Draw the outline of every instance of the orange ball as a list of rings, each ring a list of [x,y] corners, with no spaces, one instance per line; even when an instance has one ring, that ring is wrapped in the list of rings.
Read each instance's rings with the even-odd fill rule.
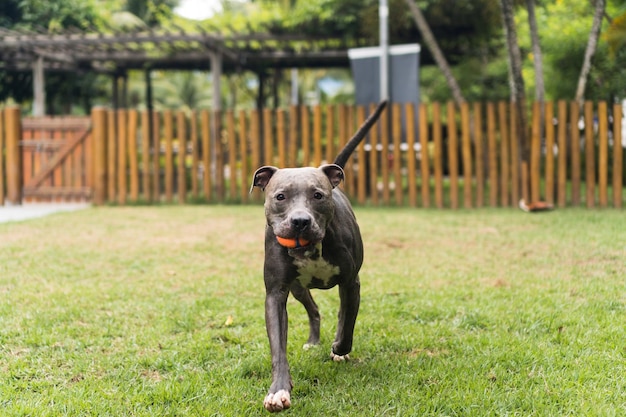
[[[295,248],[305,246],[309,244],[309,241],[306,240],[301,238],[284,238],[277,236],[276,236],[278,243],[283,246],[289,248]]]

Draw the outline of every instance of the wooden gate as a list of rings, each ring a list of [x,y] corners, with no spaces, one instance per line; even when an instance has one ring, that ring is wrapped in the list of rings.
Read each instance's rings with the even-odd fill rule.
[[[91,121],[90,117],[37,117],[35,118],[22,118],[22,146],[23,197],[26,202],[40,202],[49,201],[53,202],[90,201],[92,197],[93,171],[92,165],[93,158],[92,154]]]

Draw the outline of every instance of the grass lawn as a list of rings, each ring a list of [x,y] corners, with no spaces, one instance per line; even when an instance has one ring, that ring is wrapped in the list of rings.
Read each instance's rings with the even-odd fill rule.
[[[283,414],[299,416],[626,416],[626,218],[623,211],[569,209],[534,215],[511,209],[491,209],[448,211],[399,209],[357,208],[367,256],[361,273],[362,301],[350,363],[334,363],[328,359],[338,305],[337,290],[313,292],[322,314],[322,347],[304,352],[308,328],[305,311],[294,299],[289,300],[290,328],[288,351],[295,386],[292,395],[293,408]],[[0,224],[0,416],[240,416],[267,415],[261,404],[270,383],[270,357],[264,325],[264,287],[262,278],[264,213],[261,206],[166,206],[158,207],[103,207],[17,223]]]

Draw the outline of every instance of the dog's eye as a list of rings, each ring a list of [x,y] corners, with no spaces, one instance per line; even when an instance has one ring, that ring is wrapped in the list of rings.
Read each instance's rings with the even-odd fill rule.
[[[280,193],[275,196],[276,200],[280,201],[285,200],[285,195],[282,193]]]
[[[314,198],[319,200],[323,198],[323,194],[319,192],[315,192],[313,196],[314,196]]]

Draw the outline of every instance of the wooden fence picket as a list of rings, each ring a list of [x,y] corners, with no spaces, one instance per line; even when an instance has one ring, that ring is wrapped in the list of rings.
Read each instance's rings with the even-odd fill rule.
[[[555,132],[553,120],[554,120],[554,111],[553,102],[549,101],[545,103],[545,114],[544,112],[546,146],[545,144],[545,201],[550,204],[554,204],[555,170],[554,156],[555,138]]]
[[[186,190],[187,192],[186,181],[185,168],[187,145],[187,126],[185,114],[180,110],[176,112],[175,125],[175,133],[174,140],[177,145],[173,148],[175,155],[175,184],[174,188],[177,196],[177,202],[183,205],[186,201]]]
[[[471,208],[473,205],[473,187],[472,182],[473,178],[472,165],[472,154],[470,134],[470,124],[469,105],[467,102],[463,102],[460,107],[461,109],[461,152],[463,164],[463,190],[464,208]]]
[[[237,190],[238,186],[237,169],[236,170],[238,160],[237,155],[237,145],[238,139],[236,133],[234,111],[232,110],[226,110],[226,126],[228,146],[229,174],[229,196],[231,200],[235,200],[238,194]]]
[[[21,118],[21,112],[19,107],[8,107],[4,109],[5,147],[6,162],[5,167],[6,171],[7,193],[6,199],[13,204],[17,204],[21,203],[23,192],[21,188],[23,183],[22,166],[23,161],[20,152],[19,143],[21,139],[22,132],[20,120]]]
[[[301,115],[301,119],[300,124],[301,128],[300,132],[301,138],[302,160],[302,166],[309,166],[311,162],[310,159],[311,137],[310,130],[310,125],[309,108],[306,106],[302,106],[300,109]]]
[[[385,110],[381,115],[379,120],[380,124],[380,130],[381,134],[380,138],[381,148],[381,152],[380,156],[381,162],[382,190],[382,201],[384,205],[389,205],[390,201],[389,172],[389,112]]]
[[[581,205],[581,153],[579,124],[580,114],[580,108],[577,102],[571,102],[569,118],[570,122],[569,127],[571,149],[570,153],[571,173],[571,203],[576,206]],[[559,102],[559,114],[563,113],[565,115],[567,103],[563,100]],[[563,201],[558,203],[560,207],[564,207],[566,202],[564,194]],[[563,124],[565,129],[566,122],[563,117]],[[562,182],[566,181],[565,176]],[[563,110],[561,110],[560,106],[563,106]]]
[[[137,141],[138,123],[138,113],[135,109],[128,110],[128,149],[130,188],[130,201],[137,202],[139,197],[139,177],[138,156],[139,156],[137,147],[138,143]]]
[[[489,167],[488,165],[489,175],[489,203],[491,207],[496,207],[498,204],[499,179],[498,170],[498,157],[496,133],[496,108],[495,104],[490,102],[491,103],[487,103],[487,123],[488,159]]]
[[[602,169],[602,167],[609,167],[608,153],[609,149],[608,140],[608,119],[607,104],[604,100],[598,103],[598,174],[599,206],[605,209],[608,205],[608,169]]]
[[[399,206],[403,204],[403,184],[401,171],[402,167],[401,139],[402,131],[402,111],[399,103],[393,103],[392,120],[392,130],[393,158],[392,162],[394,182],[394,190],[395,204]]]
[[[118,156],[117,175],[118,173],[117,184],[118,189],[117,200],[118,204],[122,205],[126,204],[127,198],[127,166],[128,162],[127,133],[127,112],[121,109],[117,111],[117,121],[118,127],[117,132],[117,146]]]
[[[248,125],[245,111],[241,110],[239,113],[239,126],[240,148],[240,160],[241,180],[242,184],[240,192],[242,202],[245,203],[248,201],[248,187],[250,179],[249,170],[248,143],[249,139],[248,130]]]
[[[212,134],[214,146],[215,176],[215,193],[219,202],[225,202],[224,154],[223,148],[222,123],[222,110],[214,110],[212,113],[211,125],[212,123]],[[270,127],[269,126],[271,132],[271,125]]]
[[[623,141],[622,132],[622,127],[623,109],[621,104],[613,104],[613,176],[612,181],[613,189],[613,206],[616,208],[622,208],[623,204],[622,200],[623,184],[623,158],[624,150],[622,146]]]
[[[586,204],[589,209],[595,206],[595,154],[594,143],[593,120],[593,103],[587,100],[584,104],[585,138],[585,152],[586,200]]]
[[[287,142],[286,144],[285,127],[286,129],[285,113],[283,109],[277,109],[276,113],[277,119],[277,123],[276,127],[277,131],[278,160],[278,167],[287,167],[286,150]]]
[[[251,150],[252,172],[262,166],[261,157],[260,138],[259,134],[260,130],[260,116],[258,110],[253,110],[250,115],[250,130]],[[254,200],[258,202],[261,198],[261,195],[257,188],[253,190],[254,194]],[[297,112],[293,112],[293,107],[292,109],[292,114],[297,116]]]
[[[353,173],[353,160],[354,156],[351,156],[346,163],[345,172],[348,173],[345,182],[345,188],[346,192],[350,195],[354,195],[356,192],[356,177]],[[343,145],[348,142],[348,140],[352,135],[354,131],[355,119],[355,108],[350,105],[347,109],[346,114],[345,127],[346,135],[343,141],[341,148],[343,148]]]
[[[161,116],[156,112],[154,112],[152,122],[152,137],[149,139],[152,146],[152,165],[153,169],[152,174],[152,201],[159,202],[161,201],[161,184],[160,171],[161,149]]]
[[[511,193],[510,199],[511,205],[515,206],[520,198],[520,176],[521,172],[520,161],[520,154],[521,150],[519,147],[519,139],[517,129],[518,117],[516,104],[511,104],[509,117],[510,116],[511,120],[509,124],[509,141],[508,146],[510,159],[509,162],[509,169],[506,174],[507,176],[507,181],[510,181]]]
[[[412,207],[417,207],[417,189],[416,178],[418,174],[416,170],[416,154],[415,150],[416,146],[416,139],[415,135],[416,131],[415,118],[410,116],[415,115],[415,106],[411,103],[407,103],[405,108],[406,114],[407,161],[407,173],[408,181],[407,185],[408,189],[408,204]],[[421,180],[422,184],[427,184],[424,179],[425,174],[424,169],[428,170],[428,163],[422,163],[429,160],[423,156],[427,155],[427,146],[420,150],[420,157],[422,162],[421,171]],[[418,107],[418,112],[422,112],[422,106]],[[427,140],[427,135],[422,135],[423,139]],[[419,114],[418,119],[426,116]],[[421,191],[428,190],[428,188],[426,188]],[[424,200],[428,200],[427,196]]]
[[[117,197],[116,186],[117,181],[116,168],[117,149],[116,144],[117,139],[116,132],[116,115],[114,110],[107,110],[107,127],[106,132],[107,136],[106,141],[107,163],[107,201],[115,201]]]
[[[378,167],[379,155],[378,149],[380,126],[377,125],[372,127],[369,138],[370,142],[370,155],[369,163],[370,167],[369,171],[370,183],[369,185],[370,189],[371,203],[374,205],[379,205],[379,189],[378,185],[379,181],[379,171]],[[375,106],[372,104],[369,109],[371,114],[375,111]]]
[[[475,162],[476,199],[476,207],[481,208],[484,204],[484,191],[485,187],[484,164],[485,160],[484,155],[484,144],[482,122],[482,107],[480,102],[476,102],[473,107],[474,119],[474,128],[473,132],[474,136]]]
[[[199,173],[199,145],[198,128],[197,111],[193,110],[190,115],[190,136],[191,158],[191,195],[192,199],[197,200],[199,196],[198,171]]]
[[[151,163],[150,152],[151,147],[150,128],[150,112],[147,110],[143,110],[141,114],[141,159],[141,194],[144,201],[149,202],[151,201],[151,185],[150,176],[151,168],[150,161]]]
[[[435,192],[435,203],[437,208],[444,208],[443,183],[443,160],[444,156],[443,149],[442,123],[441,114],[441,107],[439,103],[433,103],[433,123],[432,121],[433,129],[434,155],[433,154],[434,164]]]
[[[459,189],[458,178],[459,174],[458,151],[458,144],[455,103],[452,101],[447,102],[447,116],[448,138],[448,148],[447,146],[448,156],[449,182],[450,186],[450,207],[456,210],[459,206]]]
[[[499,127],[500,137],[500,204],[504,207],[509,206],[509,174],[510,170],[509,159],[509,132],[507,118],[508,120],[507,107],[507,103],[501,100],[498,104]]]
[[[532,108],[531,131],[531,142],[530,165],[530,201],[539,201],[540,197],[541,159],[541,112],[541,103],[537,102],[534,102]]]
[[[366,204],[366,176],[365,169],[361,169],[364,165],[365,152],[364,147],[365,143],[361,142],[356,151],[358,163],[357,182],[357,200],[359,204]],[[358,125],[362,124],[365,119],[365,108],[361,106],[357,107],[356,121]]]
[[[328,163],[332,163],[335,157],[335,148],[334,144],[336,136],[335,129],[335,106],[330,104],[326,106],[326,149],[325,158]],[[292,163],[290,166],[294,166]]]
[[[322,114],[320,105],[314,105],[313,108],[313,166],[317,167],[321,165],[322,159]]]
[[[558,131],[558,194],[557,192],[558,200],[558,207],[564,207],[566,203],[566,193],[567,153],[566,137],[567,123],[567,115],[566,113],[567,109],[564,101],[559,101],[558,118],[559,122]]]
[[[299,108],[296,104],[289,107],[289,140],[288,155],[287,162],[288,166],[297,166],[297,152],[299,148],[298,143],[299,137],[300,137],[298,129],[299,123],[298,116],[299,112]],[[258,131],[258,127],[255,131],[255,127],[251,126],[252,131],[254,136]]]
[[[94,172],[93,185],[94,189],[93,198],[94,205],[103,205],[106,201],[107,194],[106,183],[107,179],[106,174],[107,158],[106,154],[107,126],[107,111],[102,107],[94,107],[91,113],[91,117],[93,125],[93,146],[94,150],[93,155],[94,160],[93,162]]]

